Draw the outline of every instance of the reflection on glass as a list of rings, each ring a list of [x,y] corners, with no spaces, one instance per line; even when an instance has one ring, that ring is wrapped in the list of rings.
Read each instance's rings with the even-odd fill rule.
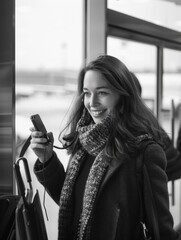
[[[76,84],[77,74],[81,67],[83,62],[83,0],[79,1],[69,0],[70,1],[51,0],[43,1],[39,0],[33,1],[16,0],[16,5],[16,137],[17,157],[23,142],[30,134],[29,128],[31,127],[31,123],[29,119],[30,115],[39,113],[48,131],[53,132],[55,140],[55,145],[59,145],[58,138],[60,130],[64,125],[69,107],[73,100]],[[49,223],[45,220],[49,239],[56,239],[57,235],[58,207],[47,194],[46,197],[46,206],[49,218]],[[41,199],[43,199],[43,189],[33,174],[33,166],[36,158],[33,152],[29,149],[26,154],[28,158],[33,182],[33,187],[38,189],[40,193]],[[64,151],[56,150],[57,154],[66,168],[68,157]]]
[[[111,37],[109,36],[107,39],[107,53],[116,57],[120,59],[127,66],[129,70],[135,73],[141,84],[142,88],[142,97],[149,108],[156,114],[156,47],[149,45],[123,39]]]

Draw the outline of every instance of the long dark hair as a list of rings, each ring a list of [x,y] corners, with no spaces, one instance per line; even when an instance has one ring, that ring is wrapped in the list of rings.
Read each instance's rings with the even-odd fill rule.
[[[129,153],[133,153],[137,147],[137,142],[136,140],[139,135],[148,133],[152,135],[154,139],[160,142],[162,137],[161,134],[161,130],[157,121],[150,109],[146,106],[141,98],[137,88],[133,80],[130,72],[126,66],[118,59],[112,56],[106,55],[102,55],[98,57],[98,58],[91,62],[81,70],[78,78],[78,82],[76,100],[72,108],[72,112],[67,125],[65,129],[69,129],[69,133],[62,137],[67,143],[67,148],[72,155],[79,147],[78,132],[77,134],[76,129],[77,123],[81,117],[84,109],[83,95],[83,91],[84,77],[86,72],[90,70],[97,71],[102,74],[107,81],[111,88],[120,94],[120,99],[113,113],[114,128],[111,132],[108,142],[106,146],[106,151],[110,156],[116,157],[121,154]],[[62,135],[63,131],[60,135],[60,140]]]

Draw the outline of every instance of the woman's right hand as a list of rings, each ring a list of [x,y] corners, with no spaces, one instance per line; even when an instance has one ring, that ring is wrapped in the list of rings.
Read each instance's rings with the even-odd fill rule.
[[[53,153],[53,144],[54,140],[53,135],[51,132],[47,134],[48,136],[48,140],[41,131],[36,131],[33,127],[30,129],[31,133],[31,137],[32,137],[30,146],[31,148],[37,156],[42,163],[44,163],[52,157]]]

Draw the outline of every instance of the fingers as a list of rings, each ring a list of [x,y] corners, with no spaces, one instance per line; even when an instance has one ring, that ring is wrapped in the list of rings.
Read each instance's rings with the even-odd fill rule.
[[[53,139],[53,134],[51,132],[46,135],[49,137],[45,137],[44,133],[43,133],[39,131],[35,131],[33,127],[31,130],[32,130],[31,135],[31,147],[33,148],[37,148],[44,149],[47,145],[51,144],[49,145],[53,145],[54,137]]]
[[[36,131],[34,127],[31,127],[30,129],[31,133],[31,137],[34,138],[40,138],[45,136],[44,133],[40,132],[41,131]],[[53,134],[54,133],[51,132],[47,133],[48,139],[52,142],[54,142],[54,139]]]
[[[36,143],[43,144],[47,143],[47,138],[39,137],[32,137],[31,142],[32,143]]]
[[[34,138],[41,138],[45,135],[41,132],[39,131],[32,131],[31,133],[31,137]]]
[[[36,131],[33,126],[30,130],[31,132],[31,144],[30,146],[31,148],[37,156],[41,162],[45,162],[46,161],[52,156],[53,150],[53,139],[54,141],[53,134],[51,132],[46,135],[48,136],[45,136],[45,134],[39,131]]]

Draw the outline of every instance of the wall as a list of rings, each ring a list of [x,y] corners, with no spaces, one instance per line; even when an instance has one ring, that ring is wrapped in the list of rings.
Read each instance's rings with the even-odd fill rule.
[[[14,104],[15,100],[14,95],[15,87],[14,48],[14,0],[1,0],[0,3],[0,65],[0,194],[8,194],[13,193],[13,157],[14,135]]]

